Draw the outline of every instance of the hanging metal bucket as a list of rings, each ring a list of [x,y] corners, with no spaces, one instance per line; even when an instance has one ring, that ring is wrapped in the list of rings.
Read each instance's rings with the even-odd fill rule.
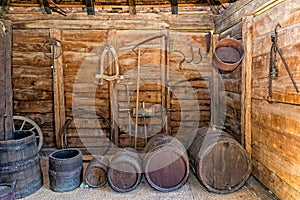
[[[244,49],[242,45],[238,40],[231,38],[224,38],[218,42],[216,47],[213,53],[213,65],[219,69],[219,70],[228,72],[229,71],[233,71],[241,62],[244,56]]]

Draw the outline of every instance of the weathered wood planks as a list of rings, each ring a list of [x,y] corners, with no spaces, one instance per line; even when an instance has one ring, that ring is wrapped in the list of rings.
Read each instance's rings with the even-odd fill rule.
[[[292,0],[288,0],[253,18],[253,48],[251,78],[251,104],[251,122],[251,138],[246,135],[246,146],[251,147],[253,170],[253,174],[280,199],[297,199],[300,195],[300,179],[299,175],[300,169],[300,160],[298,155],[299,149],[300,112],[299,101],[300,94],[296,92],[279,57],[278,58],[278,66],[279,76],[272,80],[273,97],[269,103],[267,98],[269,87],[269,65],[271,42],[271,37],[274,33],[275,24],[280,23],[283,27],[279,29],[278,44],[289,66],[297,84],[300,84],[299,73],[299,24],[300,20],[299,9],[299,4]]]
[[[11,30],[12,32],[11,21],[4,20],[6,21],[1,21],[1,25],[0,44],[0,65],[1,63],[0,72],[0,90],[1,94],[0,95],[1,99],[0,108],[0,140],[6,140],[11,138],[11,133],[13,129],[12,123],[13,107],[13,96],[11,78],[11,57],[12,41]],[[1,31],[5,29],[5,32]]]

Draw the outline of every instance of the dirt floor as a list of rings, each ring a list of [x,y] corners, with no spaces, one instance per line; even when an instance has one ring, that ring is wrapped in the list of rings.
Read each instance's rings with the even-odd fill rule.
[[[23,199],[25,200],[99,200],[103,199],[108,200],[141,200],[145,199],[158,200],[221,200],[233,200],[237,199],[244,200],[255,200],[260,199],[245,186],[238,191],[230,194],[223,195],[215,194],[207,191],[198,181],[194,174],[191,172],[187,183],[181,188],[175,192],[163,193],[155,190],[150,187],[145,179],[143,177],[141,184],[134,190],[130,192],[126,193],[118,193],[114,191],[110,188],[108,184],[102,187],[98,188],[78,188],[70,192],[58,193],[54,192],[49,189],[48,168],[48,159],[44,157],[41,159],[41,163],[43,172],[43,176],[44,184],[42,188],[35,193]],[[87,164],[84,165],[86,168]]]

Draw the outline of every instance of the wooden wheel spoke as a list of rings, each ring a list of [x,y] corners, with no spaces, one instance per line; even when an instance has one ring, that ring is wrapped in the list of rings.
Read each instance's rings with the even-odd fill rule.
[[[24,126],[26,123],[26,121],[24,120],[19,130],[23,130]]]
[[[38,148],[38,150],[39,152],[42,147],[43,143],[43,134],[41,129],[37,123],[30,119],[26,117],[20,116],[13,116],[14,123],[13,124],[13,130],[15,131],[22,130],[33,131],[35,132],[35,136]],[[19,129],[19,127],[20,123],[21,125]],[[29,125],[31,126],[28,126]]]

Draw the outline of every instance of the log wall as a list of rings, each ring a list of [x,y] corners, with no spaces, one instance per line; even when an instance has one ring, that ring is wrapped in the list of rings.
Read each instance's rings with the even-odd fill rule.
[[[300,104],[299,105],[300,94],[296,92],[283,64],[278,54],[278,64],[279,76],[272,81],[273,96],[270,102],[267,99],[269,87],[269,64],[271,43],[271,35],[274,35],[275,26],[279,23],[282,27],[278,29],[278,44],[290,68],[296,82],[299,88],[300,83],[299,62],[299,24],[300,20],[299,9],[299,3],[295,0],[288,0],[286,1],[240,1],[238,2],[215,20],[217,30],[221,37],[231,36],[237,38],[242,38],[247,54],[243,66],[242,73],[236,72],[238,78],[241,82],[241,91],[236,93],[237,97],[239,96],[241,104],[237,108],[241,114],[241,128],[236,130],[234,134],[241,134],[241,140],[252,159],[252,172],[255,177],[274,194],[280,199],[299,199],[300,195],[299,183],[300,181],[299,172],[300,161],[298,157],[300,136],[299,133],[300,118],[299,114]],[[231,86],[226,89],[225,93],[230,93],[233,87]],[[227,105],[232,103],[232,99],[228,99]],[[227,108],[227,118],[231,118]],[[228,80],[225,80],[225,89],[227,84]]]
[[[158,15],[150,14],[144,14],[132,16],[125,14],[106,14],[95,16],[87,16],[83,14],[73,14],[63,17],[54,14],[50,16],[38,14],[12,14],[7,17],[12,20],[13,28],[13,72],[14,114],[26,116],[39,124],[44,134],[44,147],[52,147],[59,148],[63,146],[82,148],[91,148],[106,147],[110,140],[122,147],[134,145],[134,139],[130,142],[128,121],[127,104],[126,88],[124,83],[129,82],[134,83],[129,86],[132,133],[134,137],[135,125],[135,118],[131,112],[136,108],[137,90],[137,77],[138,55],[132,51],[133,46],[153,36],[165,35],[167,39],[159,38],[145,44],[150,46],[141,48],[140,69],[139,109],[144,101],[146,108],[154,107],[155,116],[144,119],[138,118],[138,148],[142,149],[145,145],[144,134],[144,122],[147,126],[147,135],[150,136],[158,132],[165,131],[173,135],[179,133],[188,133],[196,128],[210,123],[211,79],[212,68],[210,63],[211,53],[205,55],[205,34],[213,28],[213,16],[201,14],[183,15],[174,16],[167,14]],[[100,73],[100,57],[106,46],[110,45],[117,51],[120,70],[123,79],[117,82],[109,82],[105,80],[101,85],[94,75]],[[55,33],[59,33],[62,46],[62,55],[56,59],[54,69],[50,59],[44,55],[50,55],[50,47],[43,44]],[[115,73],[115,63],[110,53],[105,56],[104,62],[106,75]],[[190,63],[185,61],[179,70],[179,65],[182,58],[181,53],[165,53],[170,49],[183,51],[188,61],[193,57],[189,47],[193,47],[194,61]],[[64,119],[61,115],[65,116],[67,128],[61,127],[55,121]],[[62,69],[63,83],[57,88],[59,80],[58,67]],[[110,125],[118,127],[119,135],[109,131]],[[63,91],[63,100],[58,99],[58,104],[54,101],[54,95],[60,95]],[[58,108],[59,102],[63,102],[64,108]],[[186,139],[187,135],[179,134],[182,140]],[[202,58],[201,62],[198,53],[199,47]],[[59,115],[55,112],[64,111]],[[169,120],[164,120],[167,114]],[[198,106],[199,112],[194,111]],[[60,93],[56,92],[58,88]]]
[[[252,117],[251,125],[252,129],[252,150],[253,174],[281,199],[298,199],[300,196],[300,159],[297,152],[300,152],[300,136],[299,132],[300,122],[300,101],[300,93],[296,93],[295,89],[280,58],[278,56],[278,66],[279,76],[272,81],[273,98],[271,103],[267,103],[268,87],[269,64],[271,43],[271,36],[274,32],[275,27],[279,22],[282,27],[278,29],[278,44],[298,86],[300,85],[300,70],[299,66],[300,58],[299,56],[300,52],[300,31],[299,33],[300,23],[299,2],[292,0],[288,0],[258,16],[253,18],[253,53],[252,76]]]

